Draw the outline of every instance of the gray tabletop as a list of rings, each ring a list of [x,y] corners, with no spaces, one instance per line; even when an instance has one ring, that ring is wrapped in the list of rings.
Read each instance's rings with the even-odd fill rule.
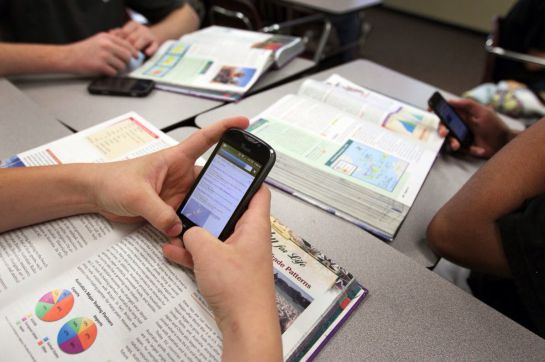
[[[545,360],[545,341],[479,301],[473,297],[367,233],[362,233],[356,228],[350,228],[343,221],[276,190],[272,189],[272,214],[306,240],[351,272],[362,285],[369,289],[369,296],[318,356],[318,360],[326,361],[399,360]]]
[[[110,96],[92,95],[87,92],[87,87],[91,79],[52,75],[54,76],[31,76],[14,78],[13,82],[28,96],[58,119],[77,131],[85,129],[104,121],[130,111],[135,111],[160,129],[170,126],[223,104],[222,102],[174,93],[156,90],[144,98],[118,97]],[[296,58],[281,69],[269,71],[256,85],[257,89],[269,86],[283,79],[288,78],[304,70],[311,68],[315,64],[305,59]]]
[[[390,245],[412,258],[421,264],[430,267],[436,263],[438,259],[427,246],[424,239],[427,225],[435,213],[463,184],[475,171],[481,163],[476,160],[462,160],[448,156],[440,156],[436,161],[413,206],[397,235]],[[312,79],[323,80],[335,73],[345,77],[358,84],[425,109],[427,105],[427,100],[436,88],[424,83],[366,60],[359,60],[312,75]],[[255,116],[278,99],[287,94],[296,92],[303,80],[298,80],[248,98],[236,104],[227,105],[201,115],[196,118],[196,125],[203,127],[225,117],[243,115],[250,118]],[[365,232],[346,222],[344,227],[358,230],[362,236]],[[448,97],[454,96],[447,92],[443,92]]]
[[[285,4],[317,10],[324,13],[339,15],[362,10],[377,5],[382,4],[382,0],[334,0],[336,1],[328,0],[280,0]]]
[[[272,213],[301,236],[341,265],[347,268],[370,292],[366,300],[319,354],[317,360],[327,361],[392,360],[541,360],[545,357],[545,341],[477,300],[471,296],[369,234],[347,226],[344,221],[271,188],[272,198]],[[182,141],[198,130],[193,127],[182,127],[167,133],[178,141]],[[453,165],[464,168],[450,157],[445,159],[445,169]],[[466,164],[471,168],[477,165]]]
[[[305,71],[310,69],[316,65],[313,61],[303,58],[298,57],[293,59],[285,65],[280,69],[272,69],[264,74],[254,86],[250,89],[249,94],[253,94],[263,89],[271,86]]]
[[[166,133],[177,141],[181,142],[190,136],[190,135],[199,130],[198,128],[189,126],[183,126],[185,127],[180,127],[170,131]]]
[[[46,111],[29,99],[7,80],[0,78],[0,135],[2,135],[2,139],[0,143],[0,159],[4,159],[15,154],[71,134],[69,130],[60,123]]]

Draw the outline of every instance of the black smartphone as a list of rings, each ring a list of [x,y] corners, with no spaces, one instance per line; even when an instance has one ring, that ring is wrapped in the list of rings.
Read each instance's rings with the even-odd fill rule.
[[[183,232],[196,225],[204,228],[221,240],[225,240],[233,231],[236,223],[246,209],[248,204],[263,182],[274,164],[276,157],[275,151],[266,143],[255,136],[241,129],[231,128],[224,133],[200,174],[189,192],[177,211],[183,225]]]
[[[428,101],[429,106],[445,125],[451,133],[460,143],[462,147],[469,147],[473,142],[473,135],[471,131],[454,109],[449,105],[442,95],[438,92],[434,92]]]
[[[153,89],[155,85],[154,81],[150,80],[121,77],[104,77],[93,80],[89,85],[88,88],[89,93],[94,94],[139,97],[147,96]]]

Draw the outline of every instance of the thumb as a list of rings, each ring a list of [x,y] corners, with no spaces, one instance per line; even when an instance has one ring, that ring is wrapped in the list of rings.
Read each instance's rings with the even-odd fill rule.
[[[183,239],[183,243],[186,249],[192,256],[194,260],[199,260],[204,255],[210,254],[210,251],[214,248],[223,244],[221,241],[211,234],[205,229],[200,227],[192,227],[184,233]]]
[[[469,149],[470,154],[471,154],[474,156],[481,157],[485,157],[487,156],[487,152],[485,148],[478,146],[471,145]]]
[[[146,187],[143,196],[133,205],[135,213],[143,217],[156,228],[169,236],[174,237],[178,236],[182,230],[182,224],[174,209],[163,201],[157,193],[150,187]]]

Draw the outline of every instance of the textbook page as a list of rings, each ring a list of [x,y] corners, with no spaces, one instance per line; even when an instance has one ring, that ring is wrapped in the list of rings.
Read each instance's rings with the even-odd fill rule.
[[[77,361],[112,360],[160,361],[167,360],[186,360],[213,361],[221,359],[222,339],[212,313],[198,291],[192,274],[185,269],[165,261],[160,247],[168,239],[148,224],[101,251],[95,253],[75,267],[66,270],[57,277],[24,294],[14,303],[0,310],[0,338],[11,347],[4,352],[7,359],[52,361],[62,358]],[[277,306],[283,337],[284,358],[288,359],[300,344],[316,327],[353,281],[353,277],[318,251],[312,248],[272,217],[272,242]]]
[[[176,41],[166,42],[153,57],[142,66],[130,74],[131,77],[156,80],[159,84],[163,84],[215,91],[231,92],[242,94],[249,90],[261,75],[272,63],[273,51],[262,46],[270,35],[256,33],[242,32],[243,36],[233,29],[217,27],[211,27],[183,37]]]
[[[410,140],[369,122],[365,122],[335,108],[306,97],[289,95],[282,98],[253,120],[250,128],[251,132],[269,142],[277,151],[317,169],[328,175],[337,177],[407,205],[412,204],[436,156],[435,152],[428,149],[419,143]]]
[[[271,173],[271,177],[291,190],[297,191],[322,202],[332,208],[362,221],[373,230],[393,235],[403,220],[414,201],[433,163],[437,153],[420,143],[311,98],[303,96],[287,95],[252,120],[249,130],[273,146],[277,152],[277,162]]]
[[[438,153],[445,139],[439,136],[438,131],[440,120],[435,114],[428,112],[360,86],[334,73],[324,82],[308,79],[300,87],[298,94],[310,97],[353,115],[359,118],[375,124],[417,141],[426,147]]]
[[[46,280],[80,262],[92,252],[108,246],[119,240],[137,227],[137,225],[114,224],[96,213],[64,218],[6,232],[0,234],[0,305],[4,304],[14,296],[19,294],[22,287],[32,288]],[[60,164],[78,162],[105,162],[137,157],[176,144],[174,140],[164,134],[135,113],[128,113],[83,131],[14,156],[0,165],[4,167],[17,167]]]
[[[99,163],[116,161],[139,157],[174,145],[178,143],[134,112],[130,112],[87,129],[25,152],[15,155],[1,163],[0,167],[38,166],[75,163]]]
[[[221,336],[215,324],[213,315],[199,293],[190,275],[181,268],[168,264],[164,259],[161,249],[166,237],[149,225],[139,229],[103,250],[91,255],[75,267],[66,269],[55,278],[24,294],[14,303],[0,310],[0,337],[7,348],[2,349],[5,360],[30,361],[55,361],[61,359],[76,361],[116,361],[123,360],[146,361],[178,361],[182,360],[215,361],[221,358]]]
[[[273,262],[276,291],[276,300],[282,335],[284,359],[288,359],[300,345],[305,338],[321,322],[322,318],[341,296],[347,286],[353,282],[353,277],[343,269],[332,263],[336,270],[323,264],[322,261],[329,260],[319,251],[311,248],[307,243],[273,217],[271,217],[271,236],[273,252]]]

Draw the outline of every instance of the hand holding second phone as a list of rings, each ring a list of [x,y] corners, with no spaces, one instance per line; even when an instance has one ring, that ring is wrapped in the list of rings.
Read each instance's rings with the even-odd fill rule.
[[[457,112],[472,132],[474,136],[473,143],[468,149],[464,151],[474,156],[484,158],[490,158],[517,134],[509,128],[493,110],[472,100],[466,99],[448,100],[448,102]],[[461,149],[460,143],[453,137],[448,137],[447,141],[453,151],[457,151]],[[439,134],[443,137],[448,136],[448,130],[445,126],[441,124],[439,130]]]

